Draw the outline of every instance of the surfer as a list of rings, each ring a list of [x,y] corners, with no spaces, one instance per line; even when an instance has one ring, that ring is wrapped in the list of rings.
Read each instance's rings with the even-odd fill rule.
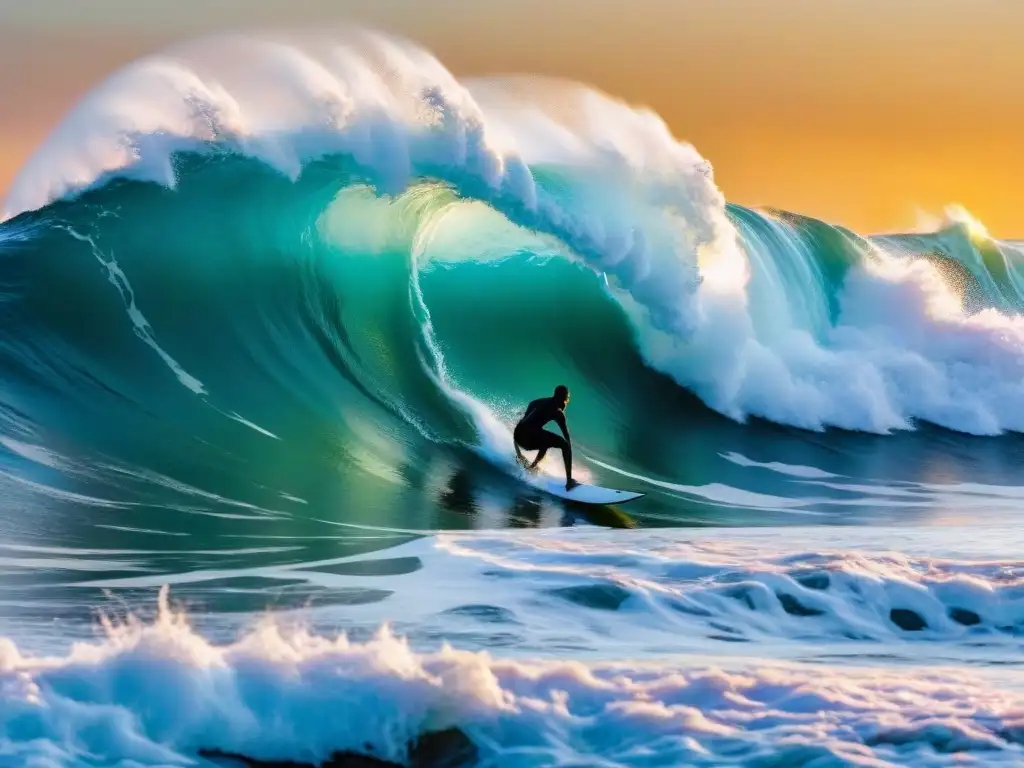
[[[568,387],[559,384],[555,389],[552,397],[534,400],[528,406],[525,414],[516,425],[513,433],[515,450],[519,461],[526,466],[526,461],[520,449],[538,451],[536,458],[526,469],[534,470],[550,448],[556,448],[561,450],[565,466],[566,488],[568,492],[580,484],[572,478],[572,456],[571,443],[564,414],[570,398]],[[549,421],[556,421],[565,438],[543,428]]]

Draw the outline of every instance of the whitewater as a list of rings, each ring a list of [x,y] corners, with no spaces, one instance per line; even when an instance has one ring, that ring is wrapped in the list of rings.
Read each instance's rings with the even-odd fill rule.
[[[580,84],[524,75],[461,79],[416,44],[373,30],[223,34],[156,53],[113,74],[76,105],[24,165],[4,199],[0,256],[0,766],[338,765],[645,766],[1017,765],[1024,761],[1024,680],[1019,671],[1024,605],[1019,469],[1024,441],[1024,278],[1019,243],[994,239],[964,210],[952,207],[932,231],[867,236],[795,213],[727,203],[709,161],[651,112]],[[542,495],[521,482],[510,431],[524,405],[561,382],[573,389],[569,416],[578,478],[647,494],[623,509],[582,509]],[[559,456],[542,467],[558,477]]]

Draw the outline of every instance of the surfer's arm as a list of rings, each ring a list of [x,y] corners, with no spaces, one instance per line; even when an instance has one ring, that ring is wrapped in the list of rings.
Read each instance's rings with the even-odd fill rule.
[[[567,427],[567,423],[563,412],[558,410],[554,418],[560,429],[568,445],[571,447],[571,438]]]

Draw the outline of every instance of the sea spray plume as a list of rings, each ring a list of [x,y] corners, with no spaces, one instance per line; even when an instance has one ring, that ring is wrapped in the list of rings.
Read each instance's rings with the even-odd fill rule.
[[[320,637],[300,627],[286,627],[269,615],[236,644],[213,646],[193,630],[185,614],[171,607],[166,586],[160,592],[157,615],[150,623],[130,614],[122,622],[104,618],[105,642],[76,644],[65,659],[24,659],[10,642],[0,637],[0,750],[29,761],[46,753],[59,764],[73,764],[87,754],[148,765],[187,765],[189,756],[207,748],[265,759],[299,758],[317,764],[337,751],[352,750],[404,764],[409,746],[431,730],[442,730],[480,709],[501,711],[506,697],[483,666],[476,675],[459,660],[468,655],[445,649],[431,669],[424,667],[405,641],[397,638],[384,626],[366,646],[351,644],[345,636]],[[45,735],[45,741],[25,734]]]
[[[463,90],[442,68],[401,54],[413,52],[379,35],[348,31],[329,47],[310,36],[303,49],[285,36],[256,35],[219,37],[194,43],[129,64],[85,97],[57,128],[14,181],[4,209],[7,216],[38,207],[58,197],[84,189],[115,174],[175,186],[174,152],[234,152],[255,157],[293,179],[309,161],[336,153],[349,155],[366,168],[384,193],[402,192],[414,171],[413,160],[473,164],[457,131],[431,132],[438,119],[437,94],[442,91],[449,107],[465,116],[464,125],[477,124]],[[495,165],[476,163],[492,184],[497,182]]]
[[[768,270],[752,271],[747,286],[749,297],[703,289],[699,296],[704,322],[685,344],[638,325],[639,344],[650,362],[699,394],[710,406],[739,420],[750,414],[811,430],[833,426],[880,433],[911,428],[918,419],[974,434],[994,434],[1023,428],[1024,387],[1019,372],[1024,364],[1024,319],[989,308],[973,313],[965,310],[960,297],[929,258],[891,248],[884,239],[844,238],[856,254],[837,285],[813,267],[823,254],[805,246],[805,233],[775,223],[758,225],[784,235],[767,250],[758,238],[744,238],[741,245],[754,265],[808,264],[803,280]],[[766,293],[784,301],[790,312],[776,312],[766,324],[763,309],[750,300]],[[822,319],[835,296],[835,319],[826,327],[796,308],[807,305]],[[815,293],[822,297],[814,310]]]

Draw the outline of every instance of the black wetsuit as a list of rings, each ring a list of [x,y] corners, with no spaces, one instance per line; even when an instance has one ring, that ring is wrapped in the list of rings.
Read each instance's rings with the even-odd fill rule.
[[[561,449],[566,469],[566,478],[570,480],[572,462],[569,435],[563,410],[553,398],[542,398],[531,402],[527,408],[526,413],[516,426],[513,435],[515,441],[522,449],[539,451],[534,463],[539,463],[550,448]],[[556,421],[565,438],[543,428],[549,421]]]

